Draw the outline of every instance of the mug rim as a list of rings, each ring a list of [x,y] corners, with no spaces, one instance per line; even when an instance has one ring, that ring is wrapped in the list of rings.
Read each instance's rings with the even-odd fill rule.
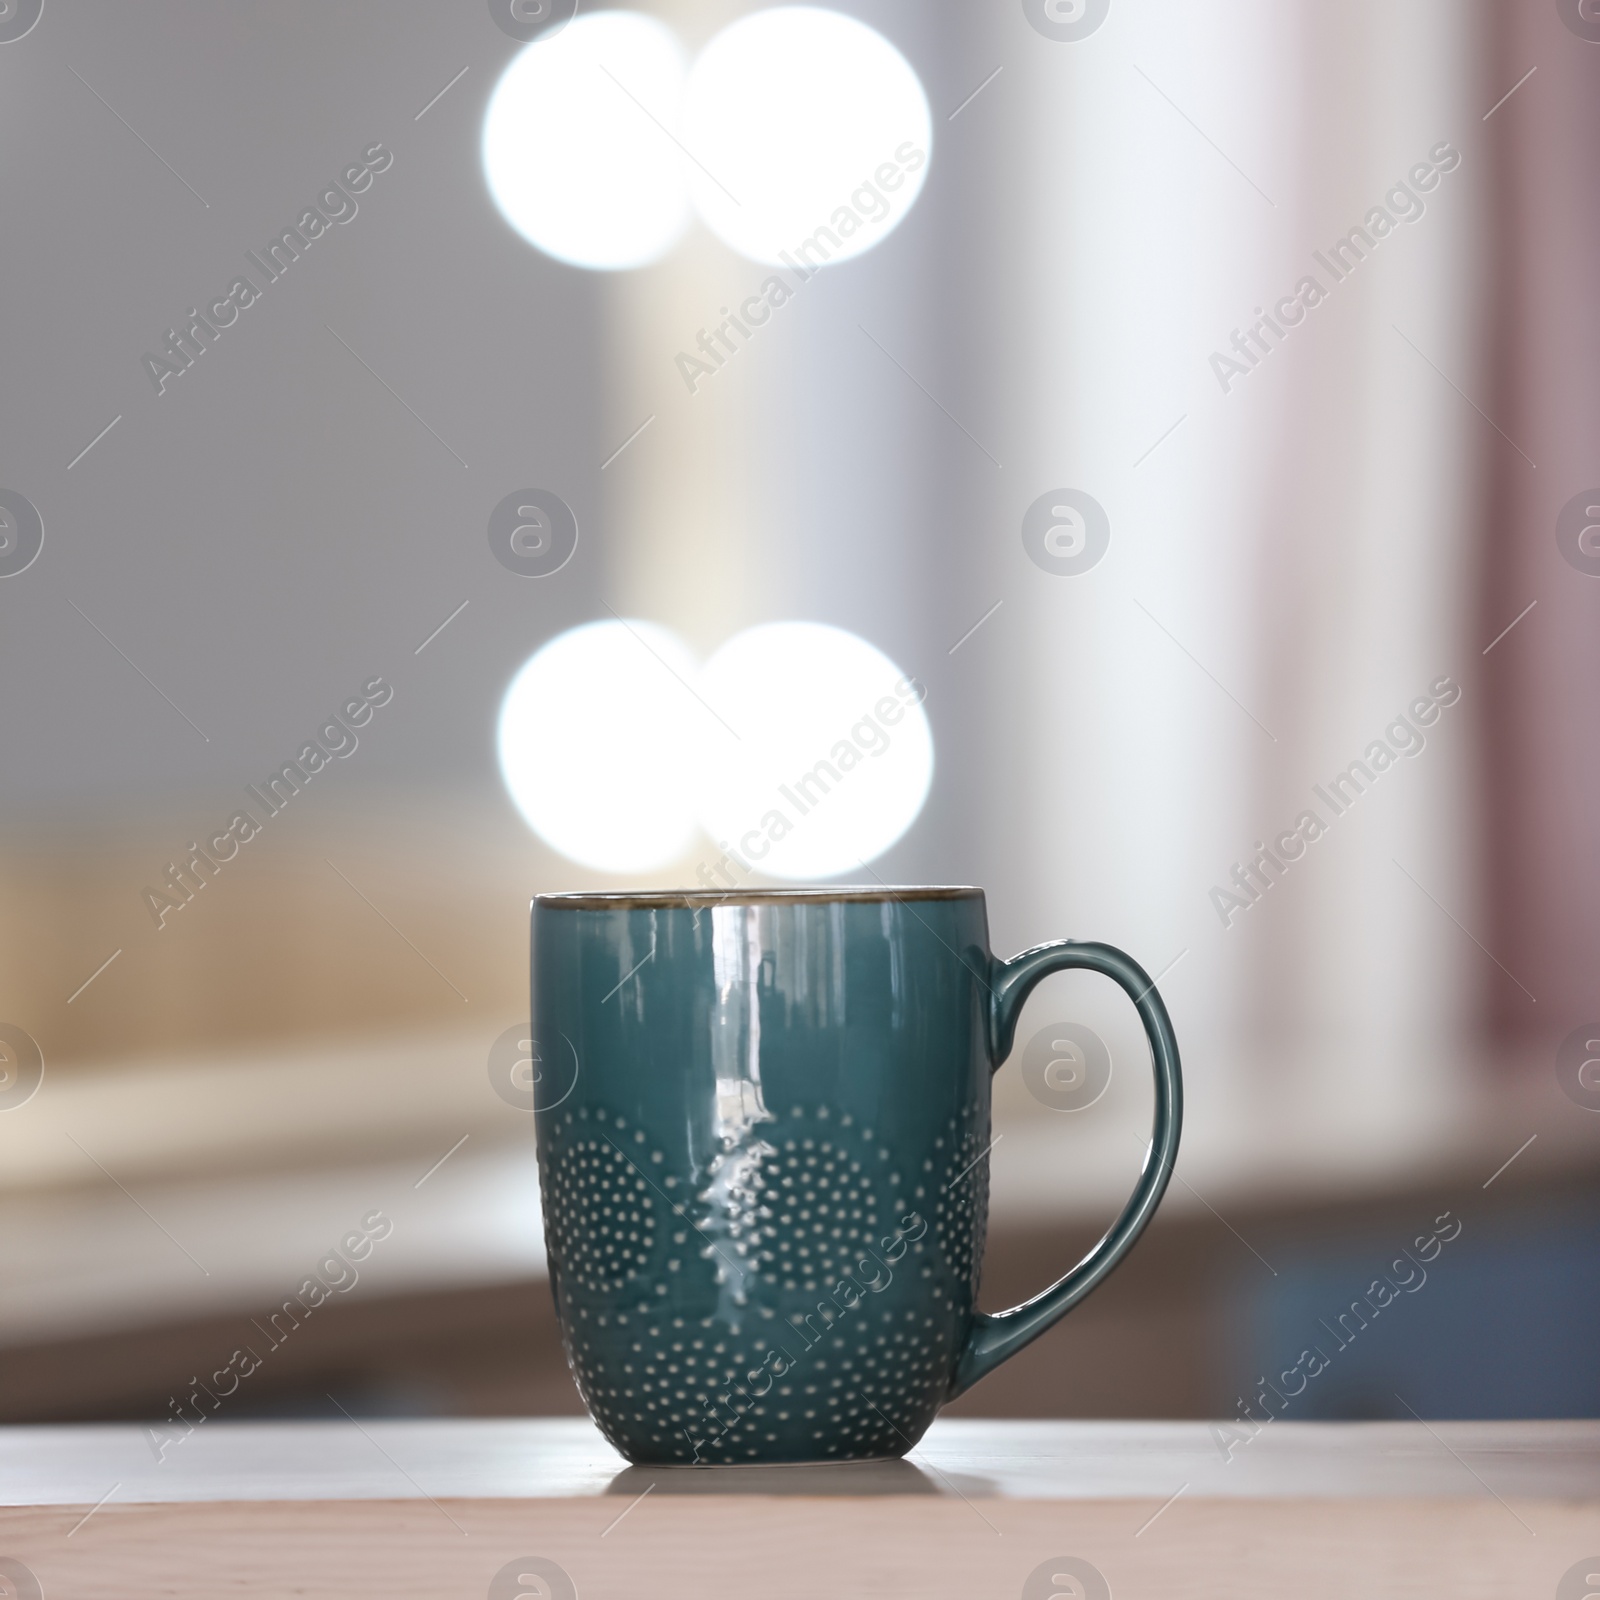
[[[627,891],[572,891],[535,895],[532,904],[536,908],[585,910],[680,909],[696,910],[728,905],[803,903],[859,903],[982,899],[985,891],[975,886],[897,886],[809,885],[789,887],[755,887],[725,891],[673,889]]]

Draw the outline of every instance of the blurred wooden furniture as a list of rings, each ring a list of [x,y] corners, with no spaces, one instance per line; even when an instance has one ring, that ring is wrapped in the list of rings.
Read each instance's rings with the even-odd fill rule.
[[[862,1596],[1191,1597],[1530,1596],[1566,1598],[1562,1578],[1600,1547],[1600,1423],[1277,1425],[1226,1456],[1205,1424],[939,1422],[907,1460],[849,1466],[695,1470],[626,1467],[585,1420],[213,1425],[170,1447],[159,1463],[140,1428],[0,1429],[0,1546],[15,1593],[26,1594],[29,1573],[46,1595],[205,1598],[227,1591],[283,1597],[549,1597]]]

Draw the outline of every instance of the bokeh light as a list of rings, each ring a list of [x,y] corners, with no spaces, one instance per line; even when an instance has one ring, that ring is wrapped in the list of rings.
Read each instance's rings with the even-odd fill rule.
[[[507,788],[527,823],[552,848],[582,865],[612,873],[658,869],[685,856],[694,841],[695,817],[690,801],[692,744],[685,714],[695,708],[685,685],[692,682],[697,668],[685,645],[670,630],[648,622],[611,620],[582,625],[550,640],[520,669],[505,694],[498,725],[499,761]]]
[[[686,168],[691,193],[705,223],[729,246],[754,260],[777,263],[785,252],[810,264],[847,259],[873,247],[898,225],[914,204],[925,178],[933,139],[929,105],[919,78],[902,54],[877,31],[841,13],[814,6],[784,6],[754,12],[715,35],[694,64],[685,98],[683,140],[699,164]]]
[[[702,743],[700,819],[710,838],[765,875],[790,880],[818,879],[858,869],[897,842],[921,811],[933,776],[933,740],[921,701],[926,691],[887,656],[853,633],[820,623],[796,621],[757,626],[740,634],[718,649],[699,677],[700,692],[740,736],[707,737]]]
[[[677,634],[658,624],[620,620],[586,624],[550,639],[515,675],[501,707],[498,741],[503,778],[519,812],[547,845],[579,864],[609,873],[649,871],[692,860],[697,822],[710,841],[699,852],[706,863],[731,849],[736,882],[819,879],[858,869],[897,842],[922,810],[932,780],[933,745],[921,684],[868,642],[843,629],[801,620],[746,629],[722,646],[702,669]]]
[[[659,260],[678,240],[691,217],[678,149],[663,129],[677,128],[687,65],[676,36],[662,24],[637,12],[603,11],[579,17],[564,28],[525,47],[507,67],[491,95],[483,128],[482,157],[489,192],[509,224],[540,251],[569,264],[597,270],[635,268]]]

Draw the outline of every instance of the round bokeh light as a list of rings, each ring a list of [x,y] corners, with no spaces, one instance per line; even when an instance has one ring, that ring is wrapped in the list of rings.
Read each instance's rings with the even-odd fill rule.
[[[736,636],[717,651],[700,675],[699,690],[738,735],[702,739],[700,821],[712,840],[760,873],[788,880],[818,879],[858,868],[892,846],[917,818],[928,793],[933,773],[933,741],[921,703],[926,691],[887,656],[851,632],[818,623],[797,621],[757,626]]]
[[[498,748],[502,775],[512,798],[528,824],[552,849],[585,866],[610,873],[659,869],[685,856],[695,839],[695,814],[690,800],[693,747],[684,707],[694,708],[684,686],[695,678],[695,663],[681,640],[668,629],[646,622],[603,621],[580,626],[551,639],[520,669],[506,692],[499,717]]]
[[[685,56],[673,32],[656,20],[631,11],[603,11],[584,16],[528,45],[510,62],[491,95],[483,128],[482,159],[491,197],[510,225],[538,249],[560,261],[588,269],[613,270],[645,266],[661,258],[680,238],[690,218],[679,150],[668,132],[679,124],[686,71]]]
[[[777,264],[785,253],[810,265],[847,259],[875,246],[905,218],[921,190],[932,145],[932,119],[922,83],[902,54],[876,30],[838,12],[816,6],[781,6],[756,12],[728,26],[711,40],[694,63],[684,101],[683,139],[695,161],[685,168],[690,191],[704,221],[729,247],[754,260]]]

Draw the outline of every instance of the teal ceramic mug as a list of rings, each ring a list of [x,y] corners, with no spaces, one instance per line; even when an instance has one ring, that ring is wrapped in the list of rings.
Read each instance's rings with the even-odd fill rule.
[[[534,1090],[544,1223],[552,1287],[567,1355],[584,1401],[606,1437],[632,1462],[718,1465],[895,1457],[912,1448],[944,1404],[1043,1332],[1100,1283],[1133,1244],[1159,1204],[1177,1154],[1181,1117],[1181,1066],[1169,1019],[1152,982],[1132,959],[1108,945],[1062,940],[1002,961],[990,954],[983,893],[972,888],[820,889],[553,895],[534,900],[532,920]],[[975,1307],[986,1227],[991,1073],[1010,1053],[1019,1009],[1039,979],[1064,968],[1108,975],[1131,997],[1151,1045],[1155,1083],[1154,1134],[1137,1187],[1113,1227],[1081,1262],[1031,1302],[995,1316]]]

